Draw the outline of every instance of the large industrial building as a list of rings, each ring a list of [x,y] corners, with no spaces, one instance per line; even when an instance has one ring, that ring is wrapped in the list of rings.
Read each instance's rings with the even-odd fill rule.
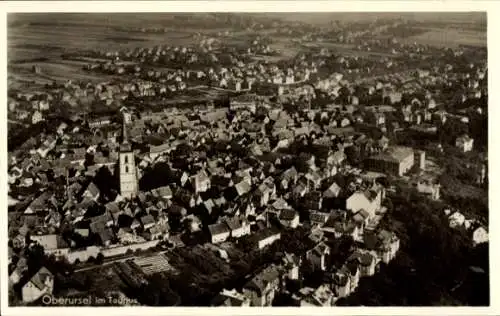
[[[413,167],[415,161],[413,149],[408,147],[394,146],[396,147],[389,147],[384,151],[377,154],[365,160],[365,167],[367,170],[400,176],[402,176],[409,170]]]

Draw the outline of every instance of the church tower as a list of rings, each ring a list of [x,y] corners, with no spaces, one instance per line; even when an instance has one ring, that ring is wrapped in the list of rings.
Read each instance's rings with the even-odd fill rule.
[[[123,138],[122,143],[120,146],[119,162],[120,178],[120,195],[124,198],[132,198],[136,196],[138,189],[137,177],[137,173],[135,164],[134,155],[131,145],[128,140],[127,129],[128,118],[124,117],[123,128]]]

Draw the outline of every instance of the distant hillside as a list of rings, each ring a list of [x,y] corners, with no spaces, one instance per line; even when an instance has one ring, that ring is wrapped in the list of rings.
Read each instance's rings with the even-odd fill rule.
[[[331,23],[333,21],[349,22],[360,21],[370,21],[378,19],[399,19],[435,23],[455,23],[463,25],[482,25],[486,30],[486,13],[482,12],[419,12],[415,13],[407,12],[328,12],[303,13],[270,13],[142,13],[138,14],[134,13],[38,13],[8,14],[8,23],[9,27],[35,23],[57,25],[80,25],[136,27],[165,27],[180,26],[182,22],[192,24],[196,21],[201,26],[212,23],[219,24],[223,22],[231,23],[268,22],[272,20],[283,20],[318,25]]]

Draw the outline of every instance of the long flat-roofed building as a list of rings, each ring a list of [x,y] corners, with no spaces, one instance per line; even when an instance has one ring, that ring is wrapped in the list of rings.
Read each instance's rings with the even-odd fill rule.
[[[383,173],[401,176],[405,174],[409,170],[413,167],[414,163],[414,153],[413,149],[408,147],[395,146],[388,148],[384,151],[365,160],[365,168],[370,171],[381,172]]]

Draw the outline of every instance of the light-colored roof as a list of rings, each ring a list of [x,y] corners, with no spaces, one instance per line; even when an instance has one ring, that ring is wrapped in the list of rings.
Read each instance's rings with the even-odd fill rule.
[[[408,147],[396,146],[394,147],[389,147],[388,149],[381,153],[375,156],[371,157],[371,159],[380,160],[390,161],[395,162],[401,162],[409,156],[414,154],[413,149]]]
[[[65,241],[63,240],[61,236],[54,234],[51,234],[47,235],[34,235],[30,236],[30,239],[37,242],[39,244],[46,250],[62,248],[66,246],[67,246]]]
[[[215,224],[209,225],[208,228],[212,236],[224,233],[228,233],[229,232],[229,228],[226,223],[217,223]]]
[[[49,278],[53,278],[53,275],[49,270],[44,267],[42,267],[30,280],[30,282],[34,284],[36,287],[42,291],[44,290],[46,286],[45,283],[48,277]]]

